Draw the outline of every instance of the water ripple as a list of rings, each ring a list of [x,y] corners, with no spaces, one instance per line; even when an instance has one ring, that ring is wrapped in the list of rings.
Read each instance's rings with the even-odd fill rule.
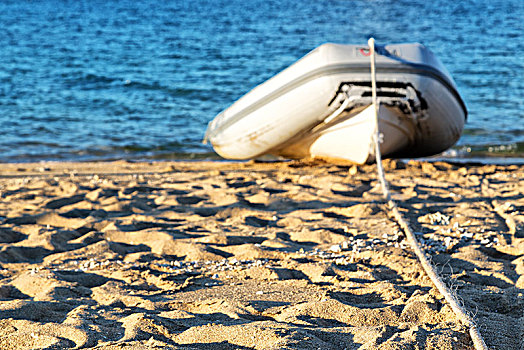
[[[477,155],[490,156],[523,156],[524,130],[524,61],[520,58],[524,48],[523,34],[524,3],[519,0],[496,1],[488,0],[451,2],[443,0],[356,1],[322,0],[309,2],[252,0],[184,1],[173,2],[116,0],[102,1],[7,1],[0,2],[0,118],[5,135],[0,142],[0,161],[17,161],[63,159],[151,158],[156,159],[213,157],[212,149],[200,143],[207,124],[215,115],[249,90],[280,71],[323,42],[364,43],[373,35],[379,43],[419,41],[426,44],[439,56],[453,76],[469,108],[469,119],[464,134],[454,149],[459,156]]]

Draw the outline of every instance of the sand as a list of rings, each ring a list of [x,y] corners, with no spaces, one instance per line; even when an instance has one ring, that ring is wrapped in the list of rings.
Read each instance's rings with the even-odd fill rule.
[[[59,349],[78,348],[119,349],[473,349],[467,330],[461,325],[422,270],[390,215],[382,198],[374,166],[336,165],[313,161],[264,163],[190,162],[133,163],[123,161],[106,163],[64,163],[2,164],[0,172],[0,349]],[[387,178],[398,204],[443,277],[476,319],[490,349],[524,350],[524,166],[460,165],[441,162],[386,162]]]

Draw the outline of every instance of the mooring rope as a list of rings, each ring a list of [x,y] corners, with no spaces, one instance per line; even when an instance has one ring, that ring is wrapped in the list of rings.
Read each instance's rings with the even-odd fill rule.
[[[375,55],[375,41],[371,37],[368,42],[370,52],[372,87],[372,101],[375,108],[375,131],[374,135],[375,151],[375,156],[377,167],[378,176],[382,187],[383,195],[387,202],[389,208],[398,224],[404,232],[408,241],[424,270],[435,286],[444,297],[460,321],[464,323],[469,328],[469,332],[476,350],[487,350],[488,349],[472,317],[468,315],[466,310],[461,306],[456,297],[446,285],[438,274],[435,268],[429,261],[410,227],[400,212],[396,203],[391,197],[385,177],[380,150],[380,142],[378,124],[378,119],[379,105],[377,101],[376,88]]]

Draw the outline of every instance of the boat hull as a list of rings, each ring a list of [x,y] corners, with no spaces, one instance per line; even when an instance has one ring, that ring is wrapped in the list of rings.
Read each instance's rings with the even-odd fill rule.
[[[360,164],[374,160],[370,138],[374,126],[369,113],[363,113],[371,103],[369,61],[365,51],[357,46],[327,44],[318,48],[302,59],[270,80],[254,89],[216,117],[208,126],[207,137],[218,154],[228,159],[251,159],[268,153],[289,158],[318,157],[346,159]],[[459,138],[465,123],[467,111],[450,76],[429,50],[418,44],[390,45],[381,49],[382,55],[377,56],[377,85],[379,89],[378,99],[382,112],[379,121],[379,130],[383,135],[382,155],[386,157],[415,157],[436,154],[452,146]],[[340,115],[326,123],[327,119],[342,105],[348,97],[353,101]]]
[[[361,164],[374,161],[375,155],[374,141],[376,126],[375,107],[371,105],[363,109],[341,119],[336,123],[320,127],[301,138],[296,142],[292,142],[277,150],[272,151],[272,154],[292,159],[309,158],[320,158],[332,160],[343,160]],[[399,120],[397,111],[388,107],[379,105],[378,114],[378,127],[381,146],[381,154],[385,156],[412,144],[413,125]]]

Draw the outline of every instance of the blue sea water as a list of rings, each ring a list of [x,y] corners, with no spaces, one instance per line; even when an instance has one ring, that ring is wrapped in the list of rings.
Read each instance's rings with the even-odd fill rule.
[[[524,0],[399,0],[395,1],[333,0],[300,1],[290,0],[139,1],[53,0],[46,1],[2,0],[0,4],[0,123],[2,130],[0,141],[0,161],[15,162],[46,160],[157,159],[217,158],[210,146],[201,143],[207,123],[217,114],[249,90],[291,64],[311,50],[324,42],[365,43],[372,35],[379,43],[420,42],[431,48],[452,74],[469,109],[468,124],[459,142],[446,156],[524,157]]]

